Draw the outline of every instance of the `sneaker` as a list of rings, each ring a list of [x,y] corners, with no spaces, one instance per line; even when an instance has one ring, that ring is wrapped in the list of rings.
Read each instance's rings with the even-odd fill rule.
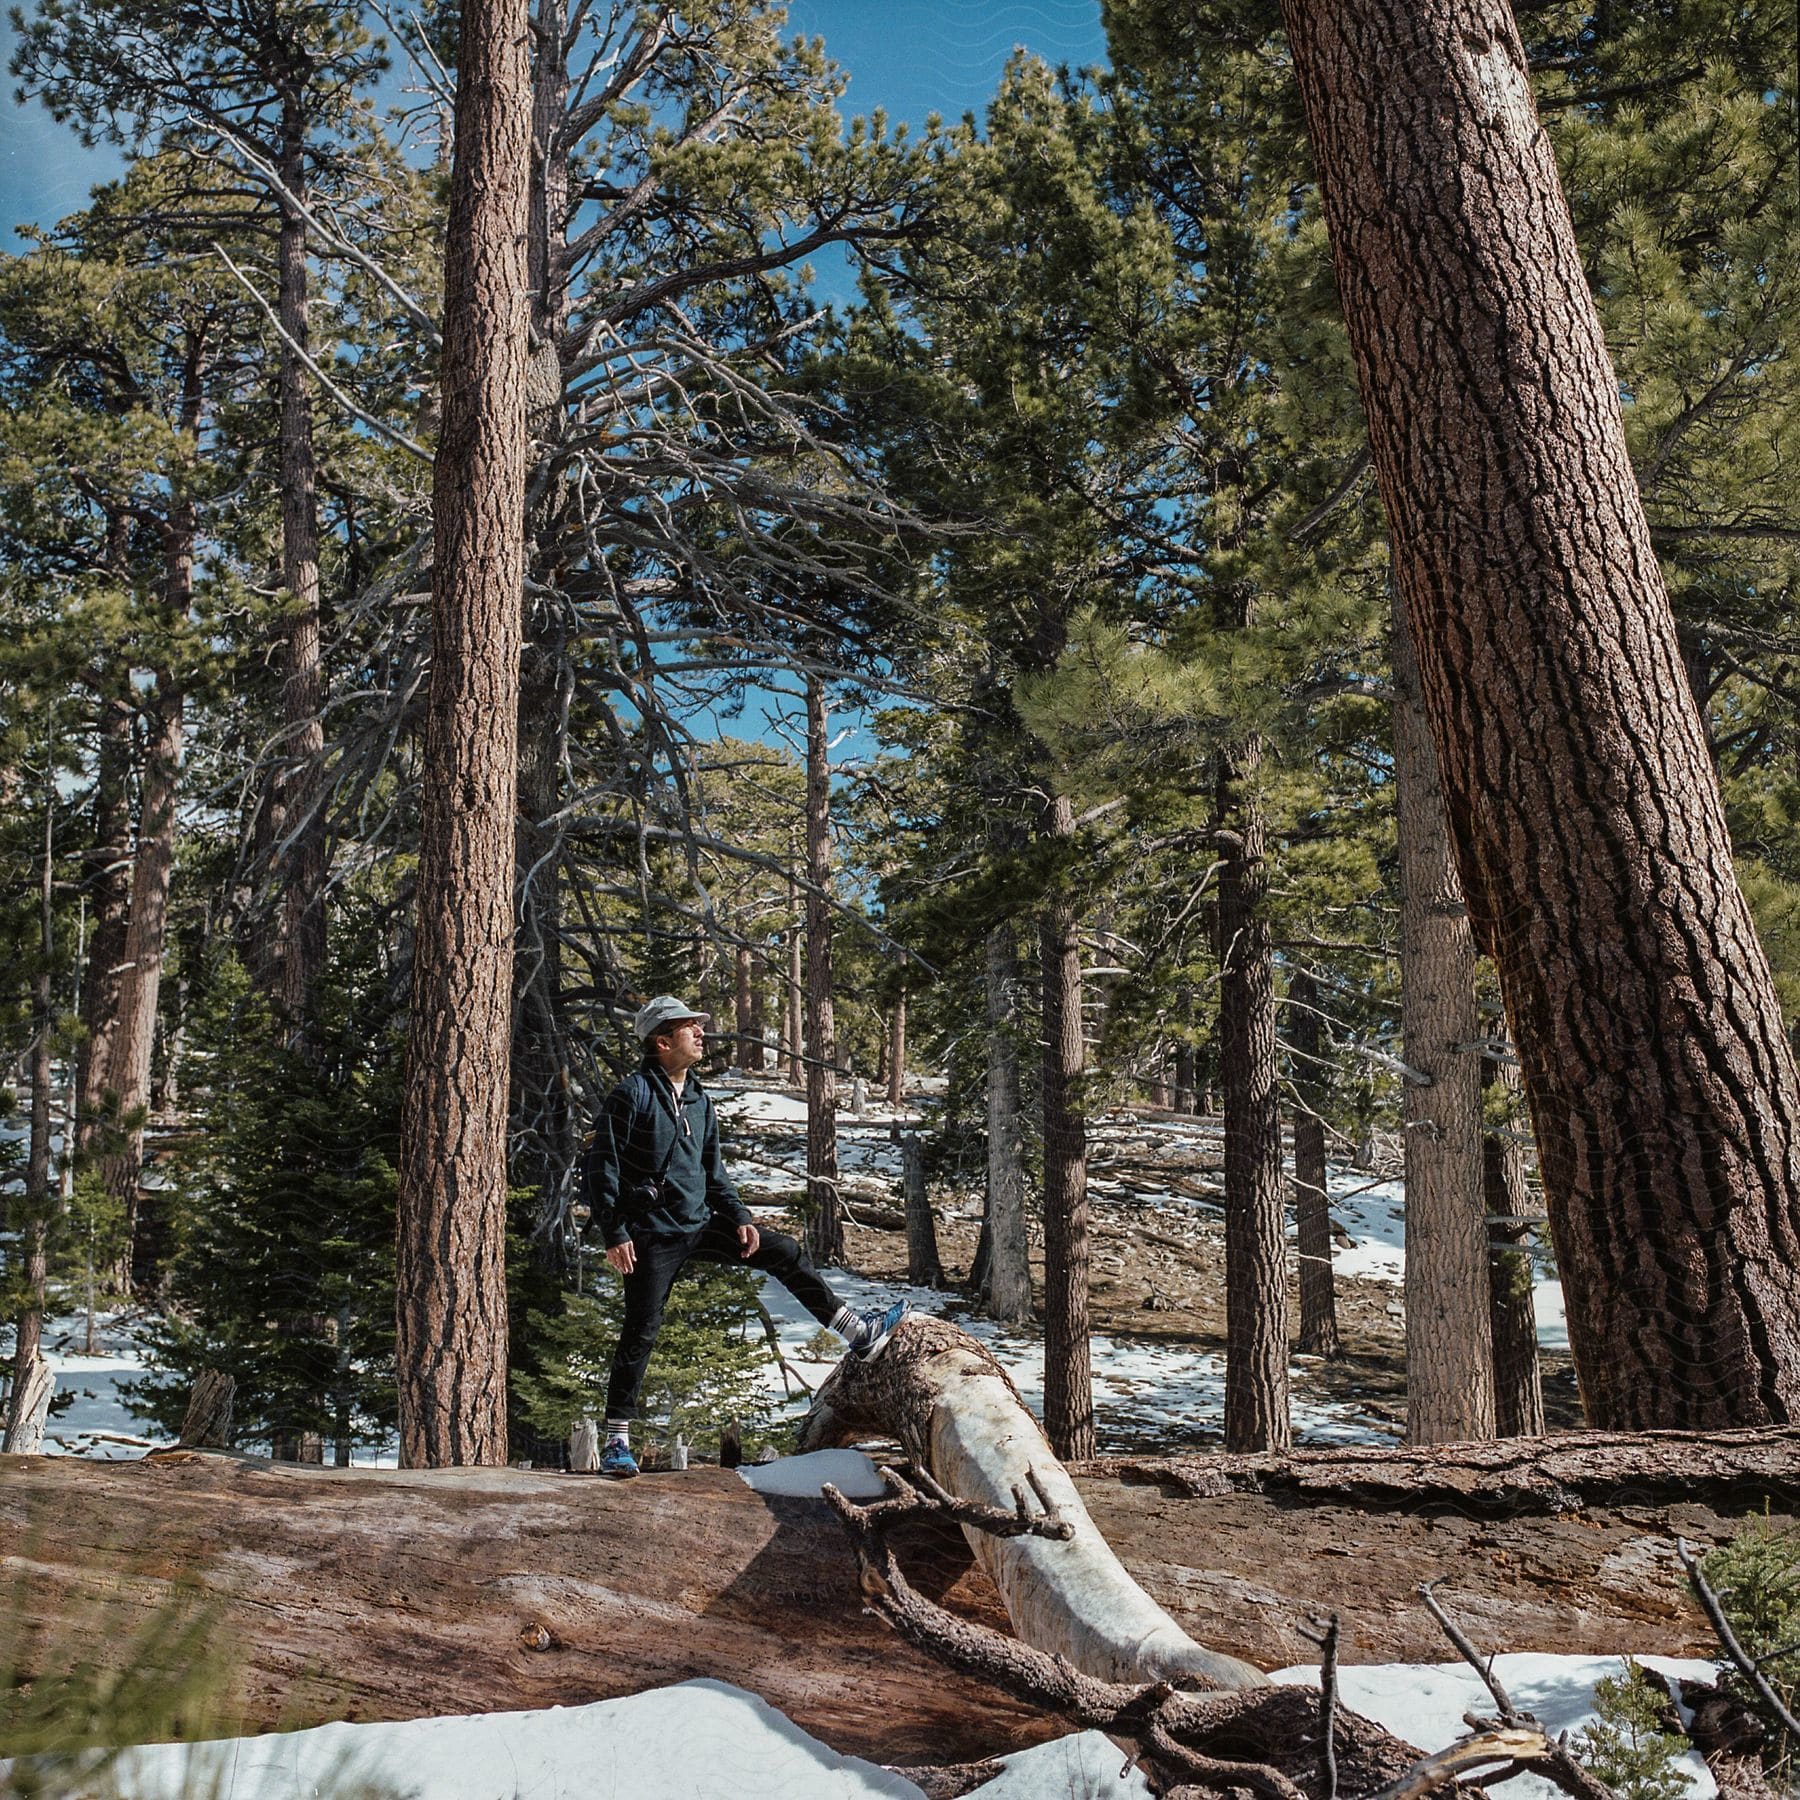
[[[855,1315],[844,1334],[851,1353],[864,1361],[872,1360],[880,1353],[897,1327],[911,1313],[910,1301],[903,1299],[884,1309],[874,1308]]]
[[[612,1478],[628,1479],[636,1476],[641,1472],[627,1441],[615,1439],[607,1442],[600,1460],[599,1472]]]

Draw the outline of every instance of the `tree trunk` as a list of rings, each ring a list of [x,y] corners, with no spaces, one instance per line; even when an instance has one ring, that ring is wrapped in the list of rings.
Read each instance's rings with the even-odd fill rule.
[[[1331,1226],[1328,1201],[1325,1129],[1320,1109],[1325,1089],[1317,985],[1311,975],[1298,971],[1289,982],[1288,1039],[1293,1053],[1295,1202],[1300,1320],[1298,1347],[1302,1352],[1334,1359],[1342,1354],[1336,1315]]]
[[[1248,1664],[1195,1643],[1133,1580],[1092,1521],[1080,1494],[1002,1368],[981,1345],[947,1321],[915,1315],[904,1324],[874,1363],[845,1359],[818,1392],[796,1442],[806,1452],[880,1433],[897,1437],[911,1458],[957,1498],[1012,1511],[1032,1492],[1072,1527],[1066,1542],[1026,1536],[1003,1539],[965,1528],[970,1547],[1004,1598],[1015,1636],[1032,1647],[1066,1657],[1079,1671],[1103,1680],[1166,1680],[1231,1690],[1262,1685],[1265,1678]]]
[[[230,1444],[236,1385],[234,1378],[218,1370],[207,1368],[198,1373],[180,1429],[178,1443],[183,1448],[226,1448]]]
[[[740,1069],[750,1073],[760,1068],[760,1043],[756,1036],[754,1020],[754,978],[752,954],[750,946],[741,944],[735,947],[735,1028],[737,1040],[736,1062]]]
[[[1054,891],[1040,913],[1043,1043],[1042,1075],[1045,1267],[1045,1427],[1059,1457],[1091,1457],[1095,1444],[1089,1317],[1089,1218],[1086,1167],[1086,1136],[1082,1082],[1085,1064],[1078,912],[1060,891]],[[1047,805],[1043,829],[1052,840],[1073,835],[1073,803],[1058,795]]]
[[[110,1673],[142,1655],[146,1630],[198,1624],[233,1651],[225,1714],[241,1732],[287,1731],[345,1717],[382,1720],[574,1706],[705,1677],[748,1688],[842,1753],[889,1761],[979,1756],[1052,1737],[1060,1728],[981,1681],[942,1669],[866,1614],[844,1532],[821,1502],[765,1497],[717,1466],[627,1483],[508,1468],[437,1472],[273,1465],[254,1457],[165,1452],[145,1461],[98,1462],[74,1457],[0,1463],[0,1541],[33,1549],[7,1563],[8,1619],[33,1642],[67,1643],[72,1619],[86,1622],[82,1655]],[[1002,1603],[956,1539],[944,1580],[979,1617],[1004,1625]],[[478,1777],[462,1784],[397,1784],[425,1794],[514,1791]],[[708,1794],[756,1790],[726,1775]],[[496,1557],[496,1545],[529,1544],[527,1558]],[[379,1567],[378,1604],[356,1601]],[[484,1632],[492,1654],[470,1654],[471,1634]],[[218,1791],[202,1776],[178,1793]],[[573,1778],[570,1793],[611,1786]],[[620,1796],[644,1791],[626,1775]]]
[[[1026,1208],[1018,1021],[1016,943],[1010,924],[991,928],[985,945],[985,988],[988,1029],[987,1035],[986,1268],[987,1312],[996,1319],[1023,1324],[1033,1317]]]
[[[1481,1033],[1475,995],[1476,951],[1446,831],[1436,760],[1419,695],[1417,668],[1404,610],[1395,604],[1392,630],[1394,774],[1401,918],[1401,1020],[1405,1062],[1426,1080],[1402,1077],[1405,1190],[1405,1306],[1409,1443],[1430,1444],[1486,1439],[1494,1434],[1493,1354],[1487,1306],[1487,1234],[1484,1223],[1480,1058],[1469,1047]]]
[[[525,0],[468,0],[462,11],[451,206],[446,245],[442,431],[434,471],[433,662],[425,734],[417,928],[397,1201],[397,1365],[402,1463],[411,1466],[505,1462],[507,1449],[505,1246],[519,666],[523,570],[527,291],[525,257],[530,121]]]
[[[22,1303],[15,1322],[15,1348],[5,1442],[7,1452],[33,1455],[40,1449],[53,1379],[40,1351],[46,1298],[49,1230],[56,1200],[52,1179],[51,1139],[54,926],[54,758],[47,744],[43,835],[39,888],[40,941],[37,968],[32,978],[33,1037],[30,1055],[30,1100],[27,1163],[22,1215],[8,1221],[19,1235],[24,1277]]]
[[[270,962],[273,998],[300,1043],[310,1032],[313,990],[324,965],[328,849],[321,807],[321,761],[324,744],[318,523],[310,377],[299,352],[310,344],[310,303],[305,220],[284,201],[279,229],[277,308],[284,335],[278,363],[282,582],[289,610],[280,647],[282,730],[278,771],[270,788],[269,833],[277,898]],[[283,107],[280,179],[303,202],[307,193],[306,118],[298,97],[290,97]]]
[[[802,969],[802,927],[796,922],[786,932],[788,961],[785,983],[784,1028],[787,1076],[791,1085],[800,1086],[805,1083],[803,998],[804,988]],[[790,883],[790,907],[797,913],[797,903]]]
[[[1196,1068],[1196,1053],[1192,1045],[1182,1044],[1176,1051],[1174,1106],[1175,1112],[1191,1117],[1196,1113],[1198,1104]]]
[[[1524,1151],[1513,1129],[1488,1125],[1483,1134],[1484,1197],[1490,1246],[1488,1266],[1496,1435],[1503,1437],[1543,1435],[1546,1427],[1536,1329],[1532,1259],[1529,1246],[1536,1209],[1526,1180]],[[1519,1080],[1510,1065],[1483,1057],[1484,1094],[1500,1089],[1516,1095]]]
[[[1240,750],[1220,755],[1218,790],[1219,830],[1220,1036],[1224,1095],[1225,1273],[1227,1334],[1224,1427],[1228,1450],[1284,1449],[1290,1441],[1288,1374],[1289,1323],[1272,950],[1266,907],[1265,821],[1254,787],[1263,752],[1253,739]]]
[[[836,1117],[836,1053],[833,1003],[832,920],[830,905],[831,858],[828,717],[823,684],[809,675],[806,684],[807,739],[806,800],[807,912],[805,973],[807,1125],[807,1242],[813,1261],[821,1266],[841,1263],[844,1256],[843,1219],[839,1195]]]
[[[149,704],[137,843],[132,868],[130,914],[119,980],[117,1024],[104,1086],[117,1097],[118,1137],[109,1142],[101,1166],[106,1189],[123,1212],[124,1261],[118,1273],[120,1287],[143,1285],[154,1277],[160,1253],[160,1224],[144,1201],[141,1178],[152,1057],[174,863],[177,792],[184,737],[184,697],[170,670],[158,670]],[[169,555],[166,592],[172,618],[183,615],[192,574],[192,536],[183,532]]]
[[[892,1109],[898,1110],[904,1105],[907,1019],[907,994],[903,989],[897,994],[889,1023],[886,1060],[887,1104]]]
[[[132,861],[130,846],[130,782],[134,709],[129,697],[117,693],[101,699],[95,789],[95,843],[84,859],[84,885],[89,907],[89,926],[82,993],[83,1036],[77,1060],[75,1149],[84,1156],[94,1151],[110,1114],[106,1099],[118,1023],[121,975],[129,923]]]
[[[1283,0],[1399,581],[1412,629],[1465,893],[1498,971],[1532,1113],[1588,1418],[1610,1428],[1745,1426],[1800,1414],[1800,1087],[1765,959],[1734,878],[1730,838],[1627,451],[1617,390],[1510,10],[1498,1]]]
[[[945,1286],[944,1277],[925,1175],[923,1142],[916,1132],[907,1132],[901,1139],[904,1210],[908,1252],[908,1282],[938,1290]]]

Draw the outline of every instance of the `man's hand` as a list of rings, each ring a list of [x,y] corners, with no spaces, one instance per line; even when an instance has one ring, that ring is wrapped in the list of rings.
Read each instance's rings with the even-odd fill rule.
[[[760,1244],[760,1235],[758,1229],[752,1224],[739,1225],[736,1234],[741,1247],[741,1258],[747,1259],[755,1254]]]
[[[629,1275],[634,1271],[636,1262],[635,1247],[630,1240],[623,1243],[608,1247],[605,1253],[606,1261],[622,1275]]]

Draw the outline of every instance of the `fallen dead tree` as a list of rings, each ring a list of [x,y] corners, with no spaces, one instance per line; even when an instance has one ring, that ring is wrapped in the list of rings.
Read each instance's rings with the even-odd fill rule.
[[[1427,1591],[1424,1600],[1458,1651],[1481,1676],[1497,1706],[1493,1716],[1467,1716],[1467,1734],[1430,1756],[1337,1703],[1335,1665],[1338,1621],[1321,1622],[1322,1674],[1318,1692],[1296,1685],[1198,1693],[1167,1679],[1130,1683],[1097,1680],[1059,1656],[954,1615],[919,1594],[908,1581],[892,1546],[893,1531],[923,1515],[941,1517],[997,1542],[1037,1541],[1069,1546],[1075,1534],[1052,1507],[1033,1515],[1022,1492],[1013,1510],[978,1507],[944,1490],[927,1472],[913,1466],[886,1474],[892,1495],[871,1505],[857,1505],[828,1486],[824,1492],[856,1546],[866,1602],[901,1638],[958,1673],[979,1678],[1084,1728],[1097,1728],[1131,1744],[1164,1800],[1218,1800],[1248,1792],[1264,1800],[1336,1800],[1344,1791],[1371,1800],[1408,1800],[1473,1791],[1528,1771],[1545,1777],[1574,1800],[1617,1800],[1537,1718],[1514,1705],[1484,1659]],[[1041,1501],[1046,1483],[1041,1476],[1030,1484]]]
[[[964,1528],[976,1557],[1001,1593],[1017,1637],[1038,1649],[1062,1657],[1085,1675],[1108,1681],[1154,1678],[1228,1690],[1260,1686],[1265,1677],[1249,1663],[1196,1642],[1132,1578],[1093,1522],[1078,1491],[1003,1369],[984,1348],[950,1322],[915,1315],[902,1326],[879,1359],[866,1364],[847,1358],[820,1389],[800,1433],[801,1450],[830,1447],[877,1433],[894,1437],[947,1492],[980,1508],[1020,1511],[1028,1489],[1065,1528],[1053,1542],[1036,1533],[1002,1534],[967,1523]]]
[[[1800,1428],[1787,1426],[1703,1434],[1661,1431],[1628,1434],[1581,1432],[1424,1448],[1349,1446],[1278,1454],[1218,1454],[1100,1459],[1077,1466],[1082,1474],[1153,1483],[1195,1499],[1240,1492],[1378,1507],[1436,1500],[1485,1514],[1552,1514],[1591,1506],[1693,1504],[1722,1498],[1738,1505],[1765,1500],[1784,1511],[1800,1504]]]

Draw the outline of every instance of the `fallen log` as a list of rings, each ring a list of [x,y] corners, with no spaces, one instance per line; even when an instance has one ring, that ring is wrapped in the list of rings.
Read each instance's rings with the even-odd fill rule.
[[[0,1658],[26,1682],[84,1662],[120,1670],[163,1607],[192,1604],[229,1684],[219,1714],[234,1732],[292,1729],[324,1722],[520,1710],[604,1699],[704,1676],[750,1688],[838,1750],[888,1762],[975,1760],[1055,1736],[1062,1727],[990,1685],[948,1674],[865,1613],[852,1551],[822,1501],[757,1495],[736,1475],[713,1467],[644,1476],[633,1482],[509,1468],[421,1471],[280,1464],[230,1453],[169,1450],[135,1461],[0,1457]],[[933,1579],[933,1591],[966,1615],[1006,1624],[993,1588],[964,1561]],[[0,1689],[0,1746],[13,1700]]]
[[[1701,1434],[1669,1431],[1633,1433],[1576,1432],[1424,1448],[1351,1446],[1277,1454],[1221,1454],[1097,1459],[1079,1466],[1083,1473],[1153,1483],[1194,1498],[1245,1492],[1378,1507],[1435,1500],[1484,1514],[1556,1514],[1595,1504],[1653,1506],[1727,1500],[1735,1505],[1764,1500],[1786,1510],[1800,1503],[1800,1428],[1787,1426]]]
[[[1186,1633],[1132,1578],[1095,1525],[1077,1489],[1002,1367],[979,1343],[947,1321],[914,1315],[895,1334],[880,1358],[867,1364],[847,1357],[819,1391],[798,1438],[801,1450],[831,1447],[876,1433],[896,1438],[919,1465],[957,1498],[993,1508],[1023,1507],[1028,1489],[1071,1528],[1066,1542],[1027,1536],[1001,1538],[965,1527],[975,1557],[1000,1591],[1017,1638],[1036,1649],[1064,1657],[1081,1673],[1109,1683],[1162,1679],[1230,1690],[1262,1685],[1265,1677],[1245,1661],[1202,1645]]]

